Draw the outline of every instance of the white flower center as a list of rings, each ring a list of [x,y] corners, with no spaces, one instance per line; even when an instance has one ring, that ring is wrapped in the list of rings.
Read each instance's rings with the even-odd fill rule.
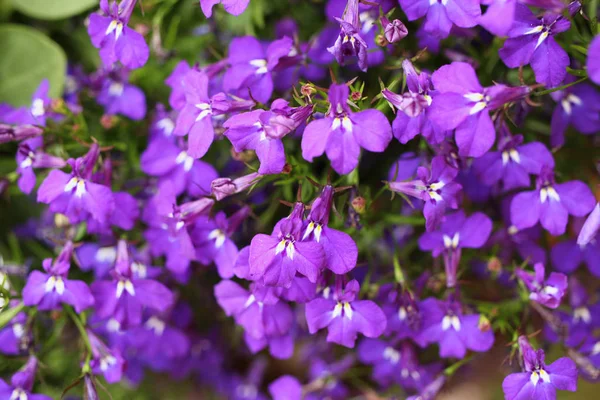
[[[386,347],[383,353],[383,357],[391,363],[393,364],[397,364],[400,360],[401,357],[399,352],[393,348],[388,346],[389,347]]]
[[[164,118],[160,120],[156,124],[158,128],[163,130],[166,136],[170,136],[174,130],[175,125],[173,121],[169,118]]]
[[[45,110],[44,103],[43,99],[37,98],[32,102],[31,110],[31,114],[35,117],[40,117],[44,115],[45,114]]]
[[[322,226],[319,224],[312,221],[308,224],[308,225],[302,239],[304,240],[312,233],[314,233],[314,236],[317,242],[320,242],[320,240],[322,232]]]
[[[69,192],[73,190],[75,187],[75,194],[77,197],[81,197],[86,193],[85,182],[84,180],[77,177],[72,177],[67,184],[64,189],[65,192]]]
[[[108,91],[110,95],[115,97],[119,97],[123,94],[124,90],[124,85],[120,82],[112,82],[109,87]]]
[[[199,103],[194,106],[200,110],[200,112],[196,118],[196,122],[203,120],[206,117],[212,114],[212,109],[209,103]]]
[[[264,74],[268,72],[267,65],[267,60],[265,59],[254,59],[249,62],[252,66],[257,68],[257,69],[254,74]]]
[[[286,253],[286,254],[289,259],[293,260],[295,252],[295,248],[293,242],[289,240],[285,239],[282,239],[278,244],[276,247],[275,251],[276,255],[282,253],[285,249]]]
[[[530,379],[531,382],[535,387],[541,379],[543,383],[548,383],[550,382],[550,378],[547,372],[543,369],[539,369],[532,372]]]
[[[502,152],[502,164],[505,165],[511,160],[519,165],[521,161],[519,153],[514,149],[512,149],[507,151]]]
[[[455,315],[447,315],[443,318],[442,323],[442,330],[445,331],[451,328],[451,327],[457,332],[461,330],[461,323],[459,318]]]
[[[117,20],[112,20],[107,29],[105,32],[105,36],[111,34],[114,30],[115,34],[115,40],[118,40],[121,35],[124,28],[123,23]]]
[[[181,151],[177,156],[175,161],[177,165],[183,164],[183,167],[186,172],[190,171],[192,168],[194,163],[194,159],[188,155],[189,154],[185,151]]]
[[[153,316],[149,318],[145,324],[146,328],[153,330],[156,336],[162,336],[163,333],[165,329],[165,322],[158,318],[154,316]]]
[[[591,323],[591,314],[588,308],[586,307],[579,307],[574,310],[573,319],[573,321],[576,322],[581,321],[587,324]]]
[[[353,315],[353,311],[350,305],[350,303],[346,302],[338,302],[335,307],[333,313],[332,317],[335,318],[343,315],[349,319],[351,320]]]
[[[125,291],[131,295],[131,296],[135,296],[135,290],[131,280],[127,279],[128,280],[120,280],[117,285],[116,294],[116,298],[120,298],[124,291]]]
[[[98,249],[98,250],[95,255],[95,259],[97,262],[108,263],[112,263],[116,260],[117,252],[115,247],[105,247]]]
[[[102,371],[106,371],[109,368],[116,364],[117,360],[114,356],[110,355],[106,355],[100,359],[100,367]]]
[[[353,129],[353,125],[352,122],[348,116],[344,116],[343,118],[338,117],[334,119],[331,127],[332,131],[337,129],[341,126],[345,132],[352,133]]]
[[[59,295],[61,295],[64,293],[65,287],[62,277],[53,275],[49,277],[50,278],[46,281],[45,288],[45,292],[48,293],[54,291]]]
[[[212,240],[214,239],[215,241],[215,247],[218,249],[222,247],[226,239],[226,235],[225,234],[222,230],[218,229],[214,229],[209,233],[208,238]]]
[[[560,201],[560,196],[552,186],[547,186],[549,187],[542,188],[540,191],[540,199],[541,203],[545,203],[545,202],[548,198],[552,201]]]
[[[26,392],[20,388],[15,388],[11,394],[10,400],[28,400],[28,396]]]
[[[446,249],[457,249],[459,244],[460,235],[458,231],[451,238],[447,235],[443,234],[443,239],[444,245]]]

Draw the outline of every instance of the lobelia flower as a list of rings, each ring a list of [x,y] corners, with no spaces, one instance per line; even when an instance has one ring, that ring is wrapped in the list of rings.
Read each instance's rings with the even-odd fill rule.
[[[251,242],[249,254],[249,279],[261,281],[268,286],[281,286],[289,289],[297,272],[307,277],[314,284],[324,265],[326,258],[323,248],[319,243],[311,241],[302,241],[304,205],[299,202],[294,205],[291,215],[279,221],[271,235],[261,234],[255,235]]]
[[[399,41],[408,35],[408,31],[405,25],[400,20],[396,19],[390,22],[388,18],[384,15],[381,15],[380,21],[384,31],[384,36],[389,43],[395,43]]]
[[[489,113],[507,103],[518,100],[526,95],[530,90],[527,86],[509,87],[499,84],[485,88],[480,85],[472,65],[462,62],[453,62],[452,64],[443,66],[432,74],[432,80],[436,90],[428,114],[434,123],[444,130],[455,130],[455,140],[458,147],[460,156],[480,157],[491,148],[495,140],[495,129]]]
[[[153,256],[166,255],[166,267],[176,274],[181,274],[180,278],[185,280],[191,260],[195,260],[196,254],[188,230],[198,218],[209,213],[215,201],[209,198],[202,197],[197,200],[179,205],[176,204],[176,197],[172,185],[168,182],[159,188],[158,192],[149,203],[144,212],[143,219],[149,226],[144,235],[150,246],[150,250]]]
[[[52,170],[39,187],[37,195],[37,201],[42,203],[49,204],[52,212],[65,214],[72,224],[85,220],[89,216],[102,225],[106,222],[114,206],[113,194],[109,188],[91,181],[92,171],[99,155],[99,144],[93,143],[86,156],[75,159],[70,159],[66,162],[71,166],[72,172],[68,174],[56,169]]]
[[[554,168],[554,160],[552,155],[548,149],[540,142],[530,142],[523,145],[523,136],[519,135],[511,136],[509,132],[505,130],[506,134],[498,141],[498,151],[493,152],[489,152],[474,161],[474,167],[475,171],[482,183],[488,186],[493,186],[501,182],[503,191],[508,191],[519,188],[530,186],[530,179],[529,174],[540,175],[543,166]]]
[[[193,197],[208,196],[211,192],[211,182],[218,177],[218,173],[211,164],[195,159],[185,150],[179,145],[167,139],[161,138],[151,141],[146,149],[142,154],[140,160],[140,166],[142,171],[149,175],[158,177],[158,186],[161,186],[167,182],[170,182],[176,195],[180,195],[184,192]]]
[[[415,346],[406,341],[401,343],[400,352],[400,374],[397,374],[396,379],[402,388],[406,390],[425,390],[434,380],[437,375],[442,372],[442,365],[440,362],[436,362],[425,365],[420,364]]]
[[[561,235],[565,232],[569,214],[580,217],[584,216],[591,211],[594,206],[595,200],[591,191],[587,185],[580,181],[571,181],[560,184],[555,184],[554,174],[550,168],[544,167],[536,180],[536,190],[518,193],[511,202],[511,221],[516,228],[521,229],[532,227],[539,221],[544,228],[554,236]]]
[[[306,396],[306,400],[314,400],[327,398],[336,399],[346,399],[350,397],[350,391],[340,377],[344,376],[347,371],[355,364],[355,359],[354,355],[350,354],[339,360],[332,362],[327,362],[319,358],[322,354],[316,354],[310,360],[310,365],[308,374],[310,382],[327,382],[322,388]],[[330,352],[330,346],[324,350]]]
[[[105,66],[112,66],[116,61],[120,61],[126,68],[135,69],[141,67],[147,62],[149,55],[149,49],[142,35],[127,26],[137,0],[122,0],[119,5],[115,0],[110,6],[108,0],[100,0],[100,9],[104,15],[96,14],[91,14],[89,18],[88,31],[92,43],[95,47],[100,49],[100,56]]]
[[[568,240],[555,244],[551,251],[551,259],[555,270],[566,274],[570,274],[576,270],[582,263],[586,264],[591,274],[600,278],[600,242],[594,239],[584,246],[580,246],[575,240]]]
[[[564,340],[565,345],[572,347],[577,347],[592,336],[593,331],[600,326],[600,303],[597,302],[590,305],[590,299],[585,289],[575,277],[571,276],[569,279],[569,303],[572,311],[567,313],[558,309],[555,313],[561,321],[566,333]],[[546,324],[544,331],[546,338],[553,343],[563,340],[550,324]]]
[[[67,242],[62,250],[60,254],[54,262],[49,258],[43,260],[44,272],[36,271],[31,272],[23,289],[23,301],[26,306],[37,306],[38,310],[47,311],[60,309],[61,302],[72,305],[78,313],[90,307],[94,304],[94,299],[90,290],[85,282],[77,280],[68,280],[67,276],[70,266],[70,261],[73,251],[73,246],[72,242]]]
[[[578,246],[585,246],[591,242],[594,241],[600,228],[600,203],[597,203],[592,212],[588,216],[578,235],[577,242]]]
[[[386,316],[375,302],[368,300],[356,300],[360,287],[356,280],[349,281],[342,290],[342,281],[338,278],[332,294],[325,290],[322,297],[318,297],[306,304],[305,309],[306,319],[310,334],[315,334],[318,330],[328,327],[327,341],[339,344],[353,349],[358,332],[370,338],[377,338],[386,330]]]
[[[359,15],[359,0],[348,0],[345,10],[341,18],[335,18],[340,24],[341,30],[336,40],[335,44],[327,49],[330,53],[334,55],[338,63],[343,66],[345,63],[345,57],[357,57],[358,61],[358,67],[363,71],[367,71],[367,44],[361,36],[361,27]]]
[[[19,144],[18,150],[16,156],[17,168],[17,172],[20,176],[18,182],[19,189],[26,194],[31,193],[36,183],[36,177],[33,168],[62,168],[67,164],[62,158],[50,155],[43,151],[43,141],[42,137],[36,137],[24,141]]]
[[[600,35],[596,35],[589,45],[587,55],[587,61],[586,66],[589,78],[597,84],[600,84]]]
[[[93,333],[88,328],[87,332],[92,351],[92,358],[90,361],[90,367],[92,368],[92,372],[97,375],[102,374],[108,383],[116,383],[120,381],[124,371],[125,361],[118,350],[111,349],[105,344]]]
[[[234,268],[238,255],[238,249],[231,237],[237,230],[239,226],[251,211],[249,207],[245,206],[227,218],[224,212],[217,213],[214,218],[204,217],[200,217],[195,221],[191,235],[196,251],[196,257],[199,262],[204,265],[208,265],[214,262],[221,277],[225,279],[232,278],[234,274]]]
[[[7,355],[18,355],[24,353],[29,347],[33,339],[32,334],[27,327],[27,315],[22,312],[18,312],[0,332],[0,353]]]
[[[26,125],[32,125],[45,126],[47,118],[57,119],[61,116],[50,111],[51,105],[51,100],[48,94],[49,88],[49,81],[44,78],[32,96],[31,105],[30,107],[20,107],[12,109],[5,113],[0,113],[0,121],[11,124]]]
[[[547,399],[556,399],[556,390],[565,390],[574,392],[577,388],[577,378],[578,374],[576,365],[574,361],[567,357],[563,357],[548,365],[545,364],[545,355],[543,349],[534,350],[528,342],[526,337],[522,336],[518,340],[523,363],[523,372],[510,374],[504,380],[502,386],[506,400]]]
[[[513,24],[515,16],[515,10],[518,0],[484,0],[480,3],[488,6],[485,13],[479,19],[479,24],[487,30],[497,36],[506,36]]]
[[[446,374],[439,374],[436,378],[429,383],[423,388],[421,389],[417,395],[410,396],[405,400],[434,400],[438,395],[444,385],[446,381]]]
[[[440,357],[452,357],[460,359],[464,358],[467,349],[478,352],[487,352],[494,344],[494,333],[487,318],[479,314],[463,314],[460,303],[452,298],[442,301],[432,298],[428,298],[421,302],[420,307],[423,317],[423,330],[422,335],[426,343],[439,343]]]
[[[527,6],[517,3],[515,11],[515,19],[511,28],[508,32],[508,37],[503,46],[499,51],[499,55],[503,62],[510,68],[515,68],[530,64],[535,74],[536,81],[550,87],[556,87],[562,82],[566,75],[566,68],[569,64],[569,56],[556,41],[553,36],[558,33],[566,31],[570,28],[570,21],[559,14],[547,14],[537,19]]]
[[[309,162],[326,152],[333,168],[338,174],[347,174],[357,167],[361,147],[371,152],[383,152],[392,139],[392,131],[389,122],[383,113],[375,109],[370,109],[352,113],[348,104],[349,88],[345,85],[332,84],[329,89],[329,99],[330,105],[329,110],[325,117],[318,120],[314,120],[305,128],[302,139],[302,157]]]
[[[448,36],[453,25],[464,28],[470,28],[476,26],[481,15],[481,11],[479,2],[474,0],[442,0],[438,1],[422,0],[400,0],[400,5],[407,16],[409,21],[413,21],[422,17],[427,16],[423,25],[425,32],[435,37],[443,39]]]
[[[155,111],[149,130],[149,144],[156,140],[164,139],[174,141],[174,137],[173,133],[176,119],[174,111],[168,112],[163,104],[159,103],[155,106]]]
[[[457,169],[447,164],[443,156],[435,156],[431,163],[431,171],[424,167],[419,167],[417,170],[418,179],[402,182],[389,182],[388,184],[391,190],[396,192],[403,193],[422,200],[425,202],[423,211],[426,221],[426,227],[427,231],[432,231],[438,227],[442,220],[447,208],[458,209],[459,196],[463,186],[455,181],[458,173]]]
[[[566,275],[561,273],[551,272],[548,278],[545,279],[545,266],[539,262],[534,265],[534,274],[519,268],[515,271],[516,276],[523,282],[530,292],[529,298],[549,308],[553,309],[558,307],[566,291],[568,285]]]
[[[29,139],[37,137],[43,134],[43,130],[36,126],[30,125],[26,125],[12,126],[4,124],[0,124],[0,144],[8,143],[14,141],[20,141]]]
[[[133,120],[140,120],[144,118],[146,114],[146,100],[144,92],[138,87],[128,83],[128,71],[120,70],[115,73],[107,74],[102,81],[102,86],[96,98],[97,102],[105,108],[106,114],[111,115],[121,114]]]
[[[306,221],[306,226],[301,240],[313,239],[323,247],[326,261],[324,266],[336,274],[344,274],[352,270],[356,265],[358,254],[358,250],[355,242],[347,233],[328,227],[330,211],[333,203],[334,188],[330,185],[326,185],[318,198],[313,201],[310,212]]]
[[[447,286],[451,288],[455,286],[457,282],[457,271],[463,248],[480,248],[485,244],[489,237],[492,230],[492,221],[485,214],[478,212],[466,218],[464,211],[460,210],[448,216],[441,224],[438,230],[424,233],[419,239],[418,243],[421,250],[427,251],[431,251],[434,258],[442,254],[444,261],[446,274]]]
[[[230,280],[224,280],[215,286],[214,292],[218,303],[228,316],[233,316],[236,322],[244,328],[246,336],[246,341],[253,353],[257,352],[268,344],[272,355],[277,358],[290,358],[293,352],[293,342],[289,334],[294,319],[291,307],[279,299],[276,289],[263,286],[257,283],[251,283],[250,292]]]
[[[406,291],[401,292],[392,286],[381,286],[379,293],[380,299],[382,300],[381,307],[387,318],[387,334],[393,337],[397,340],[410,339],[421,347],[427,346],[421,335],[422,327],[422,315],[420,309],[420,301],[416,300],[410,292]]]
[[[96,302],[95,307],[97,318],[113,318],[125,328],[142,324],[142,311],[144,307],[160,312],[164,312],[172,306],[174,297],[172,292],[162,284],[152,279],[140,279],[133,273],[132,262],[125,240],[120,240],[118,243],[115,267],[111,272],[112,280],[97,280],[90,286]]]
[[[445,139],[447,132],[443,131],[433,124],[428,116],[428,111],[432,101],[431,93],[433,93],[433,87],[430,76],[426,72],[417,73],[409,59],[405,59],[402,63],[403,70],[405,74],[408,91],[401,95],[396,94],[387,89],[382,90],[382,95],[392,106],[402,111],[397,113],[392,125],[393,134],[401,143],[405,144],[419,134],[423,135],[429,143],[439,143]]]
[[[303,400],[303,392],[301,383],[295,377],[288,375],[283,375],[271,383],[268,387],[269,394],[271,395],[274,400]]]
[[[552,115],[551,124],[551,143],[552,147],[559,147],[563,146],[565,140],[564,135],[569,125],[573,125],[578,132],[587,135],[592,135],[600,131],[600,93],[591,85],[583,84],[580,84],[551,93],[552,98],[557,102],[557,104]],[[566,84],[574,82],[576,79],[569,74],[563,83]]]
[[[227,129],[224,134],[232,143],[236,152],[241,152],[247,150],[254,150],[260,162],[258,174],[277,174],[282,172],[286,162],[284,147],[282,139],[293,131],[306,120],[312,111],[312,106],[306,106],[295,108],[289,108],[286,100],[278,99],[273,102],[270,111],[257,110],[235,115],[228,119],[223,125]]]
[[[212,16],[212,10],[215,4],[222,4],[226,12],[236,16],[240,15],[244,12],[248,5],[250,0],[200,0],[200,5],[203,12],[206,17],[209,18]]]
[[[251,173],[249,174],[235,179],[227,178],[220,178],[214,179],[211,183],[211,193],[217,201],[219,201],[231,195],[239,193],[258,183],[262,177],[262,175],[258,173]]]
[[[26,364],[17,372],[12,376],[10,384],[8,384],[2,379],[0,379],[0,398],[4,399],[25,400],[51,400],[51,397],[44,395],[31,393],[34,385],[37,366],[37,360],[35,356],[30,356]]]
[[[229,43],[228,60],[230,64],[223,77],[223,90],[228,93],[237,95],[243,98],[250,98],[266,104],[271,97],[273,90],[273,79],[272,75],[279,63],[280,59],[288,55],[293,47],[293,41],[287,37],[273,41],[264,51],[263,46],[256,38],[249,36],[235,38]]]

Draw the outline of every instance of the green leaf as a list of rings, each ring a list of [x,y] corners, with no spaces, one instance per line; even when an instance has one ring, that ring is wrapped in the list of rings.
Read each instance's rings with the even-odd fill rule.
[[[9,323],[18,313],[24,309],[24,305],[21,301],[19,304],[13,307],[8,309],[1,312],[0,313],[0,329],[1,329]]]
[[[81,13],[89,9],[99,7],[99,0],[11,0],[15,9],[24,14],[30,17],[45,20],[56,20],[71,17]]]
[[[25,26],[9,24],[2,24],[0,28],[0,49],[2,49],[2,57],[0,57],[0,102],[7,102],[16,106],[29,104],[33,93],[43,79],[48,79],[50,84],[50,97],[59,97],[62,93],[66,72],[67,61],[64,53],[60,46],[38,31]]]

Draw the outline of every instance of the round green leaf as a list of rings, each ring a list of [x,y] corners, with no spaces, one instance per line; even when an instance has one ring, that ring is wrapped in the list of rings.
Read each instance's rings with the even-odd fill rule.
[[[15,9],[28,16],[39,19],[48,20],[54,20],[66,18],[82,13],[82,12],[95,7],[99,7],[99,0],[12,0],[12,3]]]
[[[22,25],[5,24],[0,26],[0,48],[2,52],[0,59],[0,102],[7,102],[16,106],[29,104],[33,93],[43,79],[49,79],[51,97],[59,97],[62,93],[66,73],[67,61],[62,48],[49,38],[36,30]]]

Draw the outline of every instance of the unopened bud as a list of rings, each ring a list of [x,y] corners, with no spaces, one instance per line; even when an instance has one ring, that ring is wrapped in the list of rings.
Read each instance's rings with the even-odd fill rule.
[[[118,118],[117,116],[104,114],[101,118],[100,121],[101,124],[104,129],[110,129],[116,125]]]
[[[502,264],[500,260],[496,257],[493,257],[488,261],[487,266],[488,270],[493,273],[498,273],[502,271]]]
[[[382,16],[381,21],[384,31],[385,39],[390,43],[395,43],[407,36],[408,32],[407,28],[399,19],[395,19],[391,22],[384,16]]]
[[[301,94],[306,97],[310,98],[312,95],[316,93],[316,90],[312,84],[306,84],[301,87]]]
[[[381,34],[378,34],[375,39],[375,41],[376,45],[380,47],[384,47],[388,45],[389,43],[385,36]]]
[[[255,152],[251,150],[247,150],[240,152],[236,152],[232,146],[231,151],[232,159],[242,162],[248,163],[252,161],[256,158],[255,153]]]
[[[480,315],[479,321],[478,324],[478,329],[483,332],[486,332],[490,330],[491,328],[491,324],[488,318],[483,315]]]
[[[366,201],[363,197],[359,196],[358,196],[353,199],[351,203],[352,207],[358,214],[362,214],[365,212],[366,206]]]
[[[84,377],[84,388],[83,399],[86,400],[98,400],[99,398],[97,391],[96,386],[94,379],[94,377],[88,374],[87,373]]]
[[[33,125],[27,125],[13,126],[4,124],[0,124],[0,144],[7,143],[13,141],[20,141],[32,138],[38,136],[42,135],[43,131],[42,129]]]
[[[292,168],[291,164],[287,163],[284,166],[283,171],[282,169],[282,174],[290,174],[292,170]]]
[[[362,93],[358,92],[352,92],[350,96],[353,102],[354,101],[359,101],[362,97]]]

